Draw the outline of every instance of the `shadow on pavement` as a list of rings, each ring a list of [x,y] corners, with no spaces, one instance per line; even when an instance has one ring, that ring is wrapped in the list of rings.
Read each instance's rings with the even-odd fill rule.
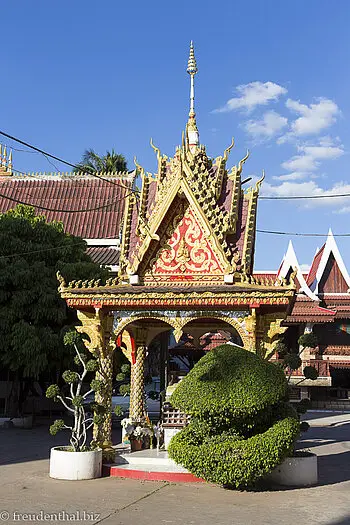
[[[350,480],[350,451],[346,452],[346,451],[341,453],[329,454],[321,456],[318,456],[318,472],[319,480],[318,485],[327,485],[339,483]]]
[[[46,424],[42,424],[35,426],[31,429],[7,428],[9,429],[0,428],[0,465],[19,463],[31,461],[49,459],[50,455],[50,449],[55,446],[65,445],[69,445],[69,431],[65,430],[61,431],[55,436],[51,436],[49,432],[49,428],[52,422]],[[118,444],[121,440],[121,427],[113,429],[112,435],[113,443]],[[92,436],[90,436],[89,441],[91,440]]]

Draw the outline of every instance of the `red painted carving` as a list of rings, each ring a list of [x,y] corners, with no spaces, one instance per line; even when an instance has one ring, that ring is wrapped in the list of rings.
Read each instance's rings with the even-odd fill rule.
[[[206,237],[202,229],[190,208],[189,208],[175,230],[165,246],[161,251],[156,261],[153,265],[151,274],[158,274],[170,276],[177,276],[180,280],[184,280],[184,276],[191,276],[203,274],[223,274],[223,270]]]

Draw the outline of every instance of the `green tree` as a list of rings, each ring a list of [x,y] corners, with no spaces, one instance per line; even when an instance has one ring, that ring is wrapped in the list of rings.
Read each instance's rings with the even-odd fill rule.
[[[18,393],[14,396],[17,413],[21,411],[21,407],[28,384],[45,372],[52,370],[59,372],[69,362],[69,355],[63,344],[63,336],[68,326],[76,322],[75,313],[69,310],[59,294],[56,274],[59,270],[67,282],[73,279],[84,279],[105,278],[109,272],[95,264],[85,252],[86,244],[84,240],[64,232],[63,224],[58,222],[47,223],[45,217],[35,215],[35,210],[31,207],[21,205],[0,216],[0,367],[15,372]]]
[[[127,162],[124,156],[115,152],[114,149],[107,151],[105,155],[101,156],[92,149],[87,149],[84,153],[81,161],[74,170],[74,172],[109,172],[107,173],[123,172],[127,171]]]

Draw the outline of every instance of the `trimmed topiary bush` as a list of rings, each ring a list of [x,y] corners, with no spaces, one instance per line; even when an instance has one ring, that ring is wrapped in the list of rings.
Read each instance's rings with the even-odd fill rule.
[[[288,385],[282,369],[274,364],[265,361],[256,355],[241,348],[231,345],[223,345],[213,350],[202,358],[181,382],[171,397],[172,405],[191,416],[191,423],[171,439],[168,451],[170,457],[184,466],[195,475],[208,481],[238,488],[248,487],[261,478],[282,462],[284,458],[293,453],[294,444],[299,434],[300,428],[297,414],[287,403]]]

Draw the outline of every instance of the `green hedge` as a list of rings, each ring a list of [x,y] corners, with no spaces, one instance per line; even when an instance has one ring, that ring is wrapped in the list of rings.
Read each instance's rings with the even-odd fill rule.
[[[293,445],[299,434],[299,422],[293,418],[286,418],[277,422],[263,434],[258,434],[247,439],[226,435],[220,435],[204,438],[198,434],[191,424],[186,427],[172,438],[168,450],[169,456],[198,477],[214,483],[237,488],[248,488],[278,465],[293,451]]]
[[[171,402],[173,406],[192,416],[204,419],[210,419],[214,417],[216,421],[222,420],[246,418],[253,415],[287,397],[288,386],[282,369],[274,364],[265,361],[253,353],[232,345],[223,345],[216,348],[204,356],[181,382],[172,395]]]
[[[298,416],[294,409],[286,402],[288,394],[288,385],[282,369],[275,364],[266,362],[256,355],[241,348],[230,345],[222,345],[204,356],[181,382],[171,397],[172,405],[191,415],[193,422],[172,438],[168,450],[169,456],[182,465],[195,475],[208,481],[238,488],[248,487],[272,470],[293,452],[294,445],[300,431],[300,426]]]

